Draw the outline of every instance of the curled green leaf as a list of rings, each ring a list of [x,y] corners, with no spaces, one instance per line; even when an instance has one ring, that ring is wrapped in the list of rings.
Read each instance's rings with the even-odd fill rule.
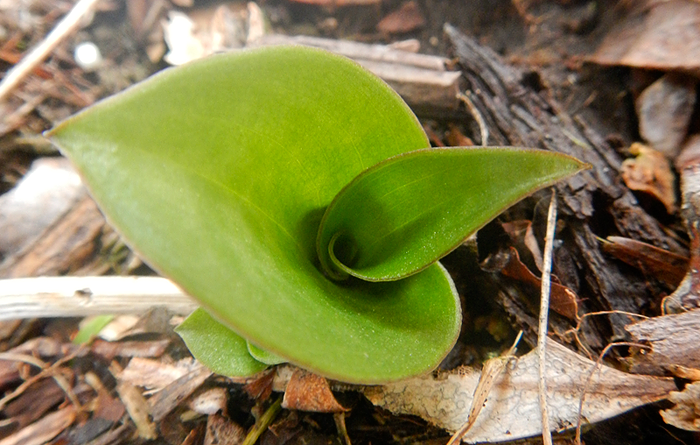
[[[540,150],[495,147],[455,148],[419,150],[393,157],[370,168],[358,176],[336,196],[323,217],[317,240],[317,250],[322,266],[329,276],[340,278],[350,275],[369,281],[385,281],[396,280],[417,273],[444,256],[508,207],[529,194],[586,168],[585,164],[569,156]]]

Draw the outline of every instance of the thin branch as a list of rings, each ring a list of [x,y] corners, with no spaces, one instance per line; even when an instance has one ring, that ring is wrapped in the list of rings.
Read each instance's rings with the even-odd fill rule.
[[[46,37],[46,38],[17,64],[7,72],[0,84],[0,101],[3,101],[16,86],[31,72],[60,44],[62,40],[73,32],[79,25],[83,17],[90,11],[99,0],[79,0],[72,9]]]
[[[538,330],[538,340],[537,349],[539,365],[539,397],[542,416],[542,434],[544,445],[551,445],[552,441],[546,397],[547,391],[545,378],[546,372],[545,366],[546,362],[545,351],[547,337],[548,321],[548,314],[550,298],[553,245],[557,214],[557,208],[556,191],[553,190],[548,213],[542,276],[541,299]]]
[[[177,314],[187,315],[197,307],[196,303],[168,279],[157,277],[131,277],[105,276],[103,277],[52,277],[24,278],[0,280],[0,320],[51,317],[76,317],[92,315],[109,314],[141,313],[156,307],[164,307]]]

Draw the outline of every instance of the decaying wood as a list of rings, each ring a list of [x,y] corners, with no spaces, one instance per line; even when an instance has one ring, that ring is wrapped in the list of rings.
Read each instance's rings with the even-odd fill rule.
[[[619,181],[621,159],[600,134],[579,117],[568,115],[541,84],[538,73],[525,71],[505,64],[497,54],[448,25],[445,30],[452,42],[465,78],[470,97],[489,127],[490,144],[536,147],[571,155],[589,164],[593,167],[556,186],[560,201],[560,217],[567,225],[557,236],[565,241],[556,253],[554,272],[563,284],[585,298],[582,302],[582,311],[617,310],[637,313],[651,301],[658,300],[662,290],[649,280],[640,280],[638,272],[628,269],[602,252],[596,228],[602,227],[619,235],[649,243],[676,253],[683,253],[683,247],[661,227],[660,223],[641,208],[633,194]],[[536,314],[525,305],[517,284],[497,279],[503,305],[525,331],[525,338],[532,344],[535,338]],[[630,321],[627,317],[611,315],[606,322],[598,319],[592,329],[588,328],[582,336],[589,347],[600,350],[609,342],[610,331],[619,338],[627,336],[624,326]],[[554,319],[555,330],[566,331],[566,326]]]
[[[438,113],[447,111],[456,112],[460,103],[457,97],[461,72],[447,70],[448,59],[441,57],[414,53],[395,49],[389,45],[371,44],[304,36],[268,35],[256,41],[255,45],[271,45],[294,44],[321,48],[350,58],[380,77],[396,90],[411,107],[416,112]]]
[[[157,307],[163,307],[176,314],[186,315],[192,312],[198,305],[169,280],[158,277],[126,277],[106,276],[104,277],[55,277],[23,278],[0,280],[0,320],[48,317],[74,317],[105,314],[125,314],[142,313]]]

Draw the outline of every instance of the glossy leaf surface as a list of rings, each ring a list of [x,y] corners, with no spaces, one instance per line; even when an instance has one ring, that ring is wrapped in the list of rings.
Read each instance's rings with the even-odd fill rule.
[[[418,272],[453,250],[466,238],[518,200],[582,169],[586,165],[573,158],[548,151],[490,147],[486,148],[453,148],[420,150],[394,157],[365,171],[343,189],[326,211],[317,240],[318,253],[322,264],[333,275],[349,274],[370,281],[396,280]]]
[[[174,280],[217,318],[190,322],[190,344],[207,342],[206,326],[221,323],[261,348],[322,375],[350,382],[379,383],[422,373],[434,368],[454,344],[461,322],[460,304],[448,274],[437,264],[405,280],[390,283],[332,282],[319,269],[315,246],[320,219],[336,194],[361,172],[386,158],[429,146],[420,124],[400,98],[385,84],[350,61],[320,51],[296,47],[264,49],[217,56],[162,73],[62,123],[48,135],[77,166],[105,214],[153,267]],[[202,350],[194,354],[211,367]]]

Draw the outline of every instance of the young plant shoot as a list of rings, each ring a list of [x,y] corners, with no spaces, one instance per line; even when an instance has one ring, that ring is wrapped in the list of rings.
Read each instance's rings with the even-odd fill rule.
[[[202,305],[177,329],[195,356],[214,371],[226,375],[249,375],[285,360],[327,377],[354,383],[382,383],[425,373],[436,367],[455,343],[462,322],[459,300],[451,279],[437,260],[517,200],[581,170],[585,165],[570,157],[545,151],[504,148],[431,148],[420,123],[400,97],[379,79],[347,59],[318,50],[299,47],[275,47],[220,55],[165,71],[64,121],[47,135],[74,162],[108,219],[153,268],[173,280]]]

